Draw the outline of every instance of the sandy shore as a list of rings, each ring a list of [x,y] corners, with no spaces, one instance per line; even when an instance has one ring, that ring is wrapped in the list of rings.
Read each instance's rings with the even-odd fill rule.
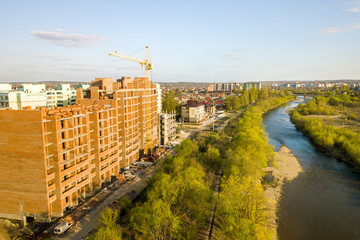
[[[272,181],[265,185],[265,190],[264,194],[268,201],[269,213],[269,224],[273,229],[277,238],[277,213],[278,204],[281,197],[282,186],[285,181],[291,181],[296,178],[302,169],[297,159],[290,149],[283,145],[275,155],[275,162],[274,167],[268,167],[264,169],[272,179]]]

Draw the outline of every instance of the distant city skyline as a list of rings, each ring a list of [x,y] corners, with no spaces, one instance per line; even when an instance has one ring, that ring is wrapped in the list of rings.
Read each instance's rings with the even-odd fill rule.
[[[110,77],[114,78],[144,76],[143,71],[138,63],[109,56],[109,52],[116,51],[144,59],[145,46],[149,46],[150,57],[154,65],[152,76],[153,82],[215,82],[283,81],[360,79],[360,1],[321,0],[317,1],[220,1],[92,1],[38,1],[3,1],[0,11],[0,27],[2,31],[0,41],[0,82],[29,82],[52,81],[90,82],[98,77]]]

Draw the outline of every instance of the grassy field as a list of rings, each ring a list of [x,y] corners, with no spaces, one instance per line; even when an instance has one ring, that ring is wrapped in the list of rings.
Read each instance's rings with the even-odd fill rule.
[[[337,128],[346,128],[352,131],[360,133],[360,108],[346,108],[345,106],[344,110],[339,111],[339,115],[316,115],[318,114],[304,116],[310,118],[319,118],[323,120],[324,124],[336,127]],[[352,116],[356,116],[355,118]]]
[[[355,167],[356,171],[360,170],[360,96],[350,96],[345,94],[327,97],[318,97],[304,104],[299,104],[291,113],[291,118],[298,128],[307,135],[320,150],[338,158],[351,164]]]

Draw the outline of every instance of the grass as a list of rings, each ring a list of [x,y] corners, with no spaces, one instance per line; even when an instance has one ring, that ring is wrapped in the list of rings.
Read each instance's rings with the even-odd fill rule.
[[[326,116],[328,115],[308,115],[304,117],[311,118],[319,118],[323,120],[324,124],[338,128],[346,128],[352,131],[356,132],[360,132],[360,120],[359,118],[355,119],[353,119],[348,115],[360,116],[360,109],[348,108],[344,108],[344,110],[338,115]]]

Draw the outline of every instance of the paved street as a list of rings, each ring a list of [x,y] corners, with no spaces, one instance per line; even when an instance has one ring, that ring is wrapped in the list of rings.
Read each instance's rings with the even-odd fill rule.
[[[80,227],[73,227],[71,230],[60,237],[54,236],[53,239],[74,240],[80,240],[85,238],[92,230],[96,228],[98,223],[97,220],[99,216],[99,212],[101,212],[105,207],[109,205],[114,201],[130,193],[131,193],[130,200],[133,200],[148,184],[150,180],[156,173],[157,164],[147,168],[143,171],[143,175],[141,177],[141,181],[137,182],[135,181],[127,182],[121,186],[116,190],[112,194],[96,207],[81,219],[80,223]],[[165,158],[165,154],[158,159],[158,162],[163,160]],[[132,193],[132,190],[136,190],[136,193]]]

